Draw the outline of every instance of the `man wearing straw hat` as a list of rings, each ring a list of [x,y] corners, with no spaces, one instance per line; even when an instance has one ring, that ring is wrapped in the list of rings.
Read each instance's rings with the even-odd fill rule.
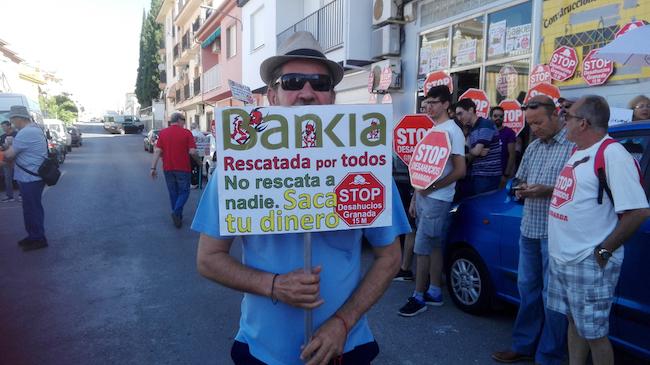
[[[327,364],[341,356],[340,361],[347,364],[368,364],[378,354],[378,347],[369,328],[365,314],[385,291],[398,270],[400,263],[399,235],[411,231],[393,182],[392,226],[368,229],[312,233],[313,256],[318,258],[319,264],[309,273],[305,273],[303,267],[303,234],[252,235],[242,237],[243,264],[229,255],[233,237],[219,236],[217,179],[211,179],[198,207],[192,228],[201,232],[197,256],[198,270],[202,275],[223,285],[245,293],[241,308],[240,327],[230,354],[235,364]],[[340,65],[326,58],[317,42],[309,32],[297,32],[278,48],[278,56],[270,57],[261,64],[260,76],[268,86],[268,100],[271,105],[287,106],[332,104],[336,101],[334,87],[343,79],[343,70]],[[362,236],[373,246],[374,262],[363,277],[360,265]],[[308,344],[302,348],[304,335],[303,320],[303,309],[313,309],[313,320],[315,331]]]

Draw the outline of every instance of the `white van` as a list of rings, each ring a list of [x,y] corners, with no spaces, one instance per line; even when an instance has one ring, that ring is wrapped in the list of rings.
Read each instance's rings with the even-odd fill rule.
[[[72,136],[68,131],[63,121],[56,119],[44,119],[44,122],[46,130],[54,131],[60,136],[65,138],[65,142],[67,151],[70,152],[72,148]]]
[[[44,124],[43,114],[37,101],[30,99],[23,94],[7,93],[0,93],[0,121],[9,120],[8,116],[11,106],[16,105],[20,105],[25,106],[32,117],[42,128]]]

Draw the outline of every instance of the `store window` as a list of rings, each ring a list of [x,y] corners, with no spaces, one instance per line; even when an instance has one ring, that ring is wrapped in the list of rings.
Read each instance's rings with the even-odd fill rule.
[[[473,19],[457,24],[452,27],[452,66],[456,67],[475,64],[483,61],[483,31],[484,17],[480,16]]]
[[[440,30],[428,33],[422,36],[421,41],[419,70],[417,75],[426,77],[430,73],[439,70],[443,70],[449,68],[449,34],[448,27]]]
[[[527,58],[522,60],[507,63],[491,65],[485,67],[485,90],[489,98],[491,105],[495,106],[505,99],[514,99],[522,102],[527,90],[530,60]]]
[[[531,30],[532,32],[531,19],[532,6],[530,1],[529,1],[488,15],[488,22],[487,61],[492,60],[529,54],[531,49]]]

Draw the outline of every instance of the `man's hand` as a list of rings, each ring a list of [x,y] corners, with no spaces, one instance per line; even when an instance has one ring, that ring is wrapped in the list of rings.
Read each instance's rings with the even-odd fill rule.
[[[286,274],[278,275],[273,288],[273,296],[280,301],[295,307],[306,309],[313,309],[323,304],[324,300],[320,297],[320,278],[321,266],[316,266],[311,273],[305,273],[303,269],[298,269],[292,272]]]
[[[152,168],[151,170],[150,168],[150,175],[153,180],[155,180],[157,177],[157,170]]]
[[[526,183],[517,186],[515,193],[517,198],[536,198],[547,197],[552,194],[552,189],[548,186],[541,184],[524,184]]]
[[[416,218],[417,216],[416,204],[415,195],[414,195],[410,202],[408,210],[409,215],[413,218]]]
[[[308,344],[303,349],[300,356],[303,361],[308,360],[306,365],[327,365],[332,358],[342,355],[347,335],[345,326],[340,318],[332,317],[324,323],[315,333]]]
[[[594,249],[594,253],[596,261],[601,269],[604,269],[607,264],[608,260],[604,260],[598,253],[598,250],[602,247],[599,245]]]

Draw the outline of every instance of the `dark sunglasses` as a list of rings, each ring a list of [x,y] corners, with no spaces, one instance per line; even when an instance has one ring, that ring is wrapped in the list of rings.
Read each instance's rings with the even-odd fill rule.
[[[281,76],[276,80],[275,85],[280,84],[283,89],[293,91],[301,90],[304,86],[306,82],[309,82],[313,90],[322,92],[332,90],[332,79],[329,75],[317,74],[290,73]]]
[[[555,105],[551,103],[538,102],[534,101],[532,102],[530,102],[521,106],[521,109],[525,111],[525,110],[529,109],[534,110],[541,106],[549,106],[555,108]]]

